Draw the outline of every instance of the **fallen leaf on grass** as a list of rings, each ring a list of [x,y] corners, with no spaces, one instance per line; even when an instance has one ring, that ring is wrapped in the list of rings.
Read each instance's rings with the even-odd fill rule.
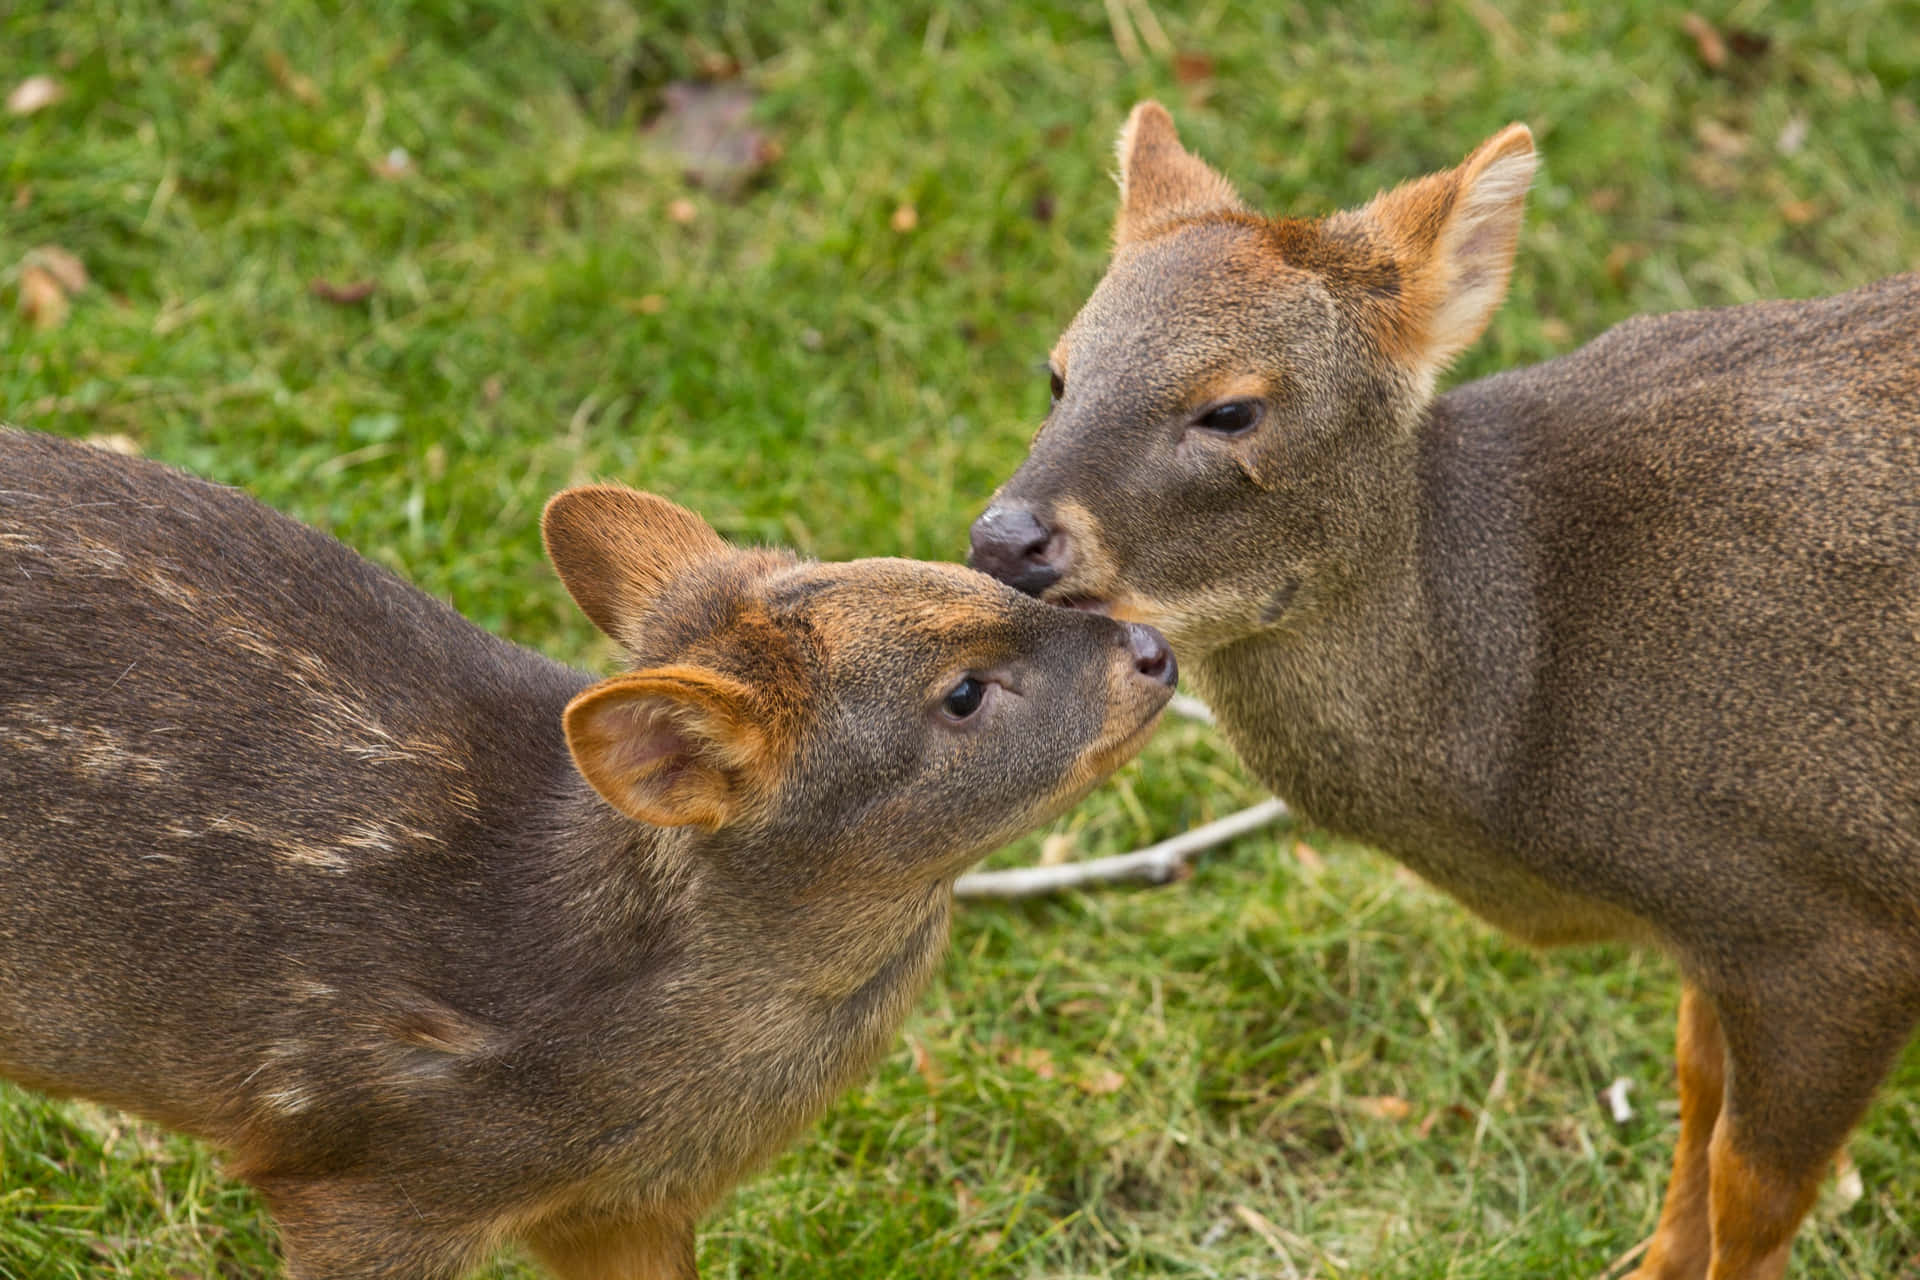
[[[1412,1115],[1413,1106],[1407,1099],[1392,1095],[1381,1096],[1357,1097],[1351,1100],[1354,1107],[1363,1113],[1377,1119],[1397,1121],[1406,1119]]]
[[[1803,226],[1812,222],[1818,217],[1819,211],[1817,204],[1812,201],[1796,199],[1781,203],[1780,212],[1785,221],[1794,226]]]
[[[282,52],[271,48],[265,55],[267,66],[272,76],[281,89],[307,105],[319,105],[322,95],[312,80],[296,70]]]
[[[64,323],[70,312],[70,296],[84,290],[88,284],[88,276],[84,266],[76,256],[58,246],[43,245],[29,251],[22,259],[18,288],[18,305],[20,312],[32,327],[43,330],[57,328]]]
[[[1704,118],[1696,124],[1695,133],[1700,143],[1715,155],[1728,160],[1739,158],[1746,152],[1750,141],[1748,136],[1711,118]]]
[[[320,278],[310,280],[309,291],[313,296],[323,301],[344,306],[361,304],[371,298],[377,289],[377,281],[368,279],[339,284]]]
[[[941,1082],[939,1074],[931,1054],[917,1038],[909,1036],[907,1041],[912,1057],[915,1069],[930,1090],[937,1089]]]
[[[1212,57],[1204,53],[1192,51],[1180,51],[1174,57],[1174,71],[1177,82],[1185,86],[1193,86],[1210,80],[1214,76],[1215,65]]]
[[[677,198],[669,203],[666,211],[669,218],[676,223],[683,225],[691,224],[698,217],[698,209],[694,202],[685,198]]]
[[[65,293],[49,273],[37,267],[28,267],[21,270],[17,290],[17,305],[22,316],[34,329],[47,330],[57,328],[64,324],[70,309]]]
[[[1702,64],[1710,71],[1719,71],[1726,65],[1728,53],[1726,43],[1708,20],[1696,13],[1688,12],[1681,20],[1682,29],[1694,40],[1696,52]]]
[[[726,196],[735,196],[781,154],[779,144],[751,123],[751,113],[758,95],[739,83],[706,83],[682,81],[669,84],[664,90],[665,108],[647,129],[650,136],[679,161],[688,181]]]
[[[34,75],[19,83],[9,94],[6,100],[7,109],[10,114],[20,116],[32,114],[59,101],[65,94],[65,88],[60,82],[47,75]]]
[[[890,226],[895,232],[904,234],[915,229],[918,224],[917,210],[911,203],[901,203],[894,211],[890,218]]]
[[[1615,244],[1606,256],[1603,266],[1605,271],[1616,287],[1625,288],[1628,268],[1635,262],[1646,256],[1648,251],[1644,245],[1632,242]]]
[[[76,255],[56,245],[41,245],[30,251],[24,260],[27,265],[38,266],[49,272],[68,294],[81,292],[88,286],[89,277],[84,265]]]
[[[1318,875],[1325,870],[1325,862],[1323,856],[1310,845],[1303,841],[1296,840],[1292,845],[1291,854],[1303,872],[1309,875]]]
[[[1005,1057],[1006,1061],[1025,1068],[1042,1080],[1051,1080],[1055,1078],[1056,1071],[1050,1051],[1044,1048],[1020,1046],[1010,1050]]]
[[[1104,1068],[1086,1073],[1075,1082],[1078,1088],[1091,1096],[1105,1096],[1117,1092],[1127,1084],[1126,1077],[1118,1071],[1111,1068]]]

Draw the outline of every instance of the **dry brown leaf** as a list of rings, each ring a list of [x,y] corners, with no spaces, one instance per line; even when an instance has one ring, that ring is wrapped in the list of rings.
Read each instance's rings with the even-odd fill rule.
[[[1703,118],[1696,123],[1695,129],[1696,137],[1712,153],[1724,159],[1735,159],[1746,153],[1750,140],[1748,136],[1711,118]]]
[[[1007,1061],[1025,1068],[1041,1079],[1052,1080],[1056,1075],[1056,1069],[1050,1051],[1044,1048],[1023,1046],[1012,1049],[1007,1056]]]
[[[1781,216],[1790,224],[1796,226],[1804,226],[1814,221],[1819,215],[1818,206],[1812,201],[1800,199],[1785,201],[1780,207]]]
[[[1629,266],[1646,256],[1647,252],[1646,246],[1633,242],[1623,242],[1615,245],[1609,252],[1604,261],[1604,269],[1616,287],[1625,287]]]
[[[66,92],[62,83],[47,75],[36,75],[23,80],[9,93],[6,102],[8,112],[13,115],[23,116],[35,113],[61,100]]]
[[[917,1038],[909,1036],[907,1042],[912,1056],[915,1069],[930,1089],[937,1089],[942,1081],[931,1054]]]
[[[1688,12],[1681,20],[1682,29],[1692,38],[1699,59],[1708,70],[1717,72],[1726,65],[1728,53],[1726,43],[1708,20],[1696,13]]]
[[[74,294],[84,291],[89,283],[89,276],[84,265],[76,255],[56,245],[40,245],[29,251],[24,260],[26,264],[39,267],[49,272],[67,293]]]
[[[916,208],[911,203],[901,203],[893,212],[890,218],[890,226],[897,233],[905,233],[913,231],[918,226],[918,216]]]
[[[1196,51],[1181,51],[1174,56],[1174,71],[1177,82],[1190,88],[1211,81],[1214,75],[1215,65],[1212,56]]]
[[[67,295],[51,272],[37,265],[29,265],[22,268],[18,289],[18,303],[21,313],[34,328],[44,330],[56,328],[65,323],[69,310]]]
[[[339,305],[356,305],[366,302],[377,291],[377,281],[367,279],[338,284],[319,278],[310,281],[309,289],[311,294],[320,300]]]
[[[666,212],[669,218],[677,224],[688,225],[695,221],[698,215],[698,209],[693,201],[683,197],[675,199],[668,204]]]
[[[294,69],[284,54],[276,49],[271,49],[264,55],[270,73],[281,89],[307,105],[319,105],[322,95],[312,80]]]
[[[1120,1072],[1109,1067],[1091,1071],[1082,1075],[1075,1083],[1080,1090],[1092,1096],[1105,1096],[1117,1092],[1126,1085],[1126,1077]]]
[[[1555,346],[1564,346],[1572,342],[1573,334],[1570,326],[1564,319],[1549,316],[1540,321],[1542,336]]]
[[[1291,854],[1302,870],[1309,875],[1318,875],[1325,870],[1325,862],[1323,856],[1310,845],[1303,841],[1296,840],[1292,845]]]
[[[1393,1095],[1354,1097],[1351,1101],[1355,1108],[1365,1114],[1377,1119],[1396,1121],[1404,1120],[1410,1117],[1413,1111],[1412,1105],[1407,1099]]]

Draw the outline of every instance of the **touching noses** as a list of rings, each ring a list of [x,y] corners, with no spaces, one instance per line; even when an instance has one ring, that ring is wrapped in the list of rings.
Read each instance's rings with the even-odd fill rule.
[[[1128,646],[1136,672],[1150,680],[1172,687],[1176,686],[1178,677],[1177,664],[1167,641],[1157,629],[1149,625],[1129,622],[1125,624]]]
[[[1065,576],[1072,552],[1064,532],[1051,529],[1026,507],[990,505],[972,526],[969,564],[1024,593],[1037,596]]]

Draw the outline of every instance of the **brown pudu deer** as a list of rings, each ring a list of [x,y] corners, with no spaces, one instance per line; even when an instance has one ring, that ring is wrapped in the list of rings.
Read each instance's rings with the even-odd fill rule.
[[[1029,591],[1162,626],[1242,759],[1312,821],[1381,847],[1500,927],[1539,945],[1619,938],[1664,948],[1685,975],[1679,1023],[1680,1136],[1665,1207],[1638,1276],[1648,1280],[1776,1278],[1822,1174],[1920,1017],[1920,276],[1898,277],[1836,298],[1634,319],[1567,357],[1432,396],[1436,375],[1480,333],[1504,294],[1536,154],[1525,127],[1506,127],[1459,165],[1322,220],[1263,219],[1179,142],[1164,109],[1137,106],[1120,138],[1121,204],[1111,267],[1051,355],[1055,406],[1024,463],[974,527],[974,563]]]
[[[546,508],[546,547],[573,599],[630,653],[637,670],[599,682],[492,636],[339,544],[227,488],[48,436],[0,431],[0,1075],[119,1106],[222,1145],[279,1218],[289,1273],[298,1277],[454,1278],[503,1242],[522,1241],[563,1279],[683,1280],[694,1275],[693,1224],[725,1189],[777,1150],[882,1053],[945,947],[952,880],[974,856],[1062,809],[1138,748],[1171,693],[1172,657],[1151,628],[1052,609],[966,568],[889,560],[817,565],[777,550],[733,550],[696,516],[658,498],[608,486],[567,490]]]

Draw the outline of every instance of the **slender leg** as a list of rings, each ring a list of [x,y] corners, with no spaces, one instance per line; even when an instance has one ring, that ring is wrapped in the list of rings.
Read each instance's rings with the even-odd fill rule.
[[[1720,1114],[1725,1083],[1725,1050],[1716,1013],[1701,992],[1689,981],[1682,989],[1676,1039],[1680,1117],[1680,1131],[1660,1219],[1645,1258],[1631,1280],[1704,1280],[1711,1257],[1709,1150]]]
[[[620,1222],[572,1220],[543,1226],[527,1238],[535,1255],[560,1280],[697,1280],[693,1223],[688,1219],[653,1218]]]
[[[1798,967],[1775,967],[1770,990],[1717,994],[1716,1007],[1727,1052],[1728,1076],[1725,1101],[1709,1147],[1712,1258],[1708,1280],[1777,1280],[1785,1271],[1792,1240],[1830,1165],[1920,1016],[1910,952],[1873,951],[1872,937],[1853,938],[1839,957],[1795,956]]]

